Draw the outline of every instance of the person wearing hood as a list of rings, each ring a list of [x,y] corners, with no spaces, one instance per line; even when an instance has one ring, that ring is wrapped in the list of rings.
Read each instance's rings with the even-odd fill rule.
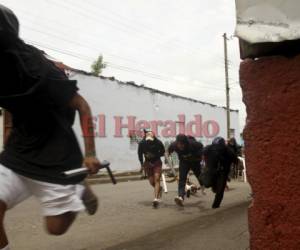
[[[180,206],[183,206],[184,202],[186,182],[189,171],[192,170],[195,176],[199,182],[202,188],[202,183],[200,179],[201,169],[202,153],[203,147],[202,143],[196,141],[194,137],[183,135],[185,134],[180,134],[176,136],[176,140],[169,146],[168,151],[168,155],[172,154],[173,152],[177,153],[179,160],[179,176],[178,191],[178,195],[175,199],[175,203]],[[204,190],[203,193],[204,195]]]
[[[226,145],[224,138],[220,137],[216,137],[212,142],[212,144],[205,147],[203,152],[204,156],[206,172],[202,174],[202,181],[208,189],[210,186],[215,194],[215,197],[212,206],[213,209],[219,208],[223,199],[225,189],[230,171],[231,164],[237,160],[237,157],[231,149],[231,148]]]
[[[139,143],[138,148],[138,157],[141,165],[141,169],[144,169],[151,185],[154,189],[154,194],[153,207],[155,208],[159,206],[160,200],[162,196],[162,188],[160,184],[162,169],[162,163],[161,158],[165,153],[165,149],[163,144],[154,134],[151,130],[145,130],[144,133],[145,134],[143,140]]]
[[[27,44],[19,38],[19,23],[17,18],[11,10],[0,4],[0,106],[10,113],[12,118],[13,126],[10,134],[0,155],[0,249],[9,249],[3,223],[6,211],[11,209],[30,196],[36,197],[41,206],[45,220],[46,228],[51,235],[60,235],[66,232],[75,219],[77,213],[85,208],[89,214],[94,214],[97,209],[97,198],[87,185],[81,185],[87,175],[69,178],[63,177],[62,172],[78,168],[83,165],[88,168],[90,174],[96,174],[101,167],[96,155],[92,126],[91,111],[87,101],[77,93],[76,81],[72,81],[67,78],[66,74],[45,57],[44,53],[34,47]],[[76,112],[79,113],[84,137],[85,149],[85,154],[82,153],[72,128]],[[85,134],[88,126],[89,134]]]

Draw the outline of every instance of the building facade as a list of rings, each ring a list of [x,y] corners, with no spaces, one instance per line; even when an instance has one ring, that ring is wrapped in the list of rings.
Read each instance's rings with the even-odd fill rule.
[[[162,140],[166,147],[174,140],[177,134],[182,133],[193,136],[205,145],[209,144],[217,135],[226,138],[226,108],[183,97],[174,95],[131,83],[126,83],[118,81],[112,78],[94,77],[85,73],[81,73],[77,71],[68,72],[71,79],[77,80],[80,94],[85,97],[91,106],[94,118],[93,125],[95,133],[97,153],[100,159],[105,159],[111,161],[113,171],[134,171],[140,168],[137,156],[137,149],[139,141],[142,139],[144,129],[150,129],[155,133],[158,138]],[[231,110],[231,135],[235,137],[240,143],[239,113],[235,110]],[[6,125],[4,125],[4,114],[0,118],[0,146],[2,146],[4,134],[8,133],[12,123],[6,118]],[[78,119],[75,120],[74,129],[81,146],[83,147],[83,133]],[[86,125],[84,133],[89,131]]]
[[[141,139],[143,129],[149,128],[167,145],[174,140],[176,135],[180,133],[184,133],[195,137],[205,145],[211,142],[214,137],[219,136],[226,138],[226,109],[221,107],[191,99],[178,96],[137,85],[133,83],[124,83],[113,79],[94,77],[89,75],[78,73],[71,73],[71,79],[75,79],[78,81],[79,93],[86,98],[91,106],[94,117],[94,125],[96,140],[97,152],[100,158],[109,160],[112,164],[112,169],[119,171],[127,171],[136,170],[140,168],[137,156],[137,149],[138,143]],[[238,111],[231,111],[231,134],[240,142],[239,114]],[[83,145],[82,134],[78,120],[77,120],[74,127],[81,145]]]

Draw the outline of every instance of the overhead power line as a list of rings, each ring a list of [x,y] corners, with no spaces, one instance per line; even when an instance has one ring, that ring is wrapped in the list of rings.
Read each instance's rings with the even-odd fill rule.
[[[29,27],[25,25],[25,27],[26,27],[31,30],[38,33],[50,36],[50,37],[60,39],[58,40],[62,41],[79,46],[86,49],[87,48],[97,49],[99,48],[87,46],[82,43],[78,42],[68,39],[61,37],[55,34],[51,33],[47,31],[44,31],[40,30],[30,27]],[[211,88],[212,83],[209,83],[207,84],[211,86],[206,86],[209,88]],[[138,62],[135,63],[139,64]],[[153,75],[155,75],[154,73]],[[174,81],[173,79],[172,81]],[[216,88],[215,89],[216,91]]]
[[[39,26],[40,25],[42,30],[38,30],[35,28],[28,26],[29,25],[24,25],[24,27],[34,31],[35,32],[43,33],[48,35],[52,37],[58,38],[65,41],[70,42],[74,44],[74,40],[66,39],[65,36],[63,37],[56,35],[63,32],[63,31],[54,28],[53,26],[47,25],[47,31],[43,30],[45,29],[45,25],[42,26],[39,22]],[[138,64],[144,66],[148,68],[150,66],[145,64],[144,64],[137,60],[130,57],[126,57],[106,52],[106,56],[117,58],[121,60],[127,61],[131,63]],[[85,44],[79,44],[77,41],[75,45],[84,46],[84,48],[90,48],[94,50],[97,49],[98,51],[99,47],[99,46],[98,42],[94,43],[94,46],[92,47],[91,39],[89,39],[89,43]],[[30,15],[29,16],[30,12],[24,11],[20,11],[29,14],[25,17],[22,17],[28,20],[32,21],[30,18],[34,16]],[[60,24],[60,23],[54,20],[45,18],[48,20],[55,23]],[[95,37],[89,33],[85,35],[91,37],[94,39]],[[50,34],[48,29],[50,29],[56,32],[51,34]],[[219,62],[215,62],[217,66],[224,66],[219,64]],[[56,28],[60,26],[55,26],[55,28]],[[34,25],[36,26],[36,22]],[[75,27],[71,27],[72,29]],[[139,49],[139,53],[141,52]],[[103,41],[103,39],[100,40]],[[132,47],[135,48],[135,46]]]
[[[151,26],[147,25],[137,22],[132,23],[133,20],[121,15],[118,13],[109,9],[102,5],[100,6],[96,4],[91,1],[88,1],[83,4],[91,6],[93,10],[96,10],[107,16],[107,13],[109,13],[113,16],[117,18],[117,19],[110,19],[117,22],[122,25],[126,26],[135,30],[139,32],[142,32],[156,39],[161,40],[161,38],[165,36],[165,34],[153,29]],[[208,52],[204,51],[199,48],[194,47],[182,41],[175,40],[169,41],[174,45],[183,47],[183,48],[191,50],[197,53],[206,54],[208,54]],[[69,2],[73,4],[73,3],[74,2],[69,0]],[[129,20],[130,24],[126,23],[126,21],[128,22]]]
[[[101,18],[101,14],[100,16],[99,13],[95,12],[95,8],[91,9],[84,8],[88,2],[84,3],[84,5],[80,5],[76,4],[72,1],[69,1],[70,4],[67,4],[60,1],[52,0],[46,0],[55,4],[69,10],[86,19],[92,20],[102,23],[111,27],[126,34],[133,34],[137,38],[146,41],[150,39],[155,42],[161,43],[162,36],[158,36],[154,37],[154,36],[145,32],[145,30],[137,29],[137,28],[120,21],[113,20],[110,18]],[[199,50],[195,49],[191,46],[185,46],[180,43],[172,44],[173,41],[170,42],[172,43],[159,45],[168,49],[171,47],[178,49],[178,47],[181,47],[181,52],[183,52],[191,55],[195,55],[195,53],[204,54],[209,54],[209,52]],[[85,13],[89,13],[88,15]],[[99,11],[99,9],[96,10]]]
[[[119,70],[128,72],[133,73],[137,73],[149,78],[150,78],[166,82],[170,84],[174,83],[181,84],[187,84],[187,86],[191,86],[204,89],[208,89],[216,91],[223,91],[222,89],[210,87],[202,86],[201,85],[184,82],[180,82],[170,78],[168,78],[164,76],[152,73],[143,71],[138,69],[128,67],[110,63],[108,63],[109,67]],[[82,60],[90,62],[94,60],[93,58],[85,56],[81,54],[72,52],[67,50],[56,48],[55,47],[36,42],[29,40],[27,40],[27,42],[36,46],[50,50],[54,51],[58,53],[73,57]]]

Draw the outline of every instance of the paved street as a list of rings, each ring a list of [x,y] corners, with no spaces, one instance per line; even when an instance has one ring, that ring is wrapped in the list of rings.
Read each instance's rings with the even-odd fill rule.
[[[169,193],[164,196],[164,201],[160,208],[156,210],[151,208],[152,192],[146,181],[133,182],[121,183],[115,186],[109,184],[93,186],[101,201],[100,209],[96,216],[91,217],[81,214],[71,229],[66,235],[59,237],[49,236],[44,232],[39,207],[34,199],[30,199],[8,213],[6,222],[12,250],[98,250],[105,249],[113,250],[122,249],[126,250],[151,249],[172,249],[177,250],[186,249],[221,250],[243,250],[248,248],[247,217],[246,212],[249,202],[248,198],[249,188],[246,184],[238,182],[230,182],[230,191],[226,192],[223,207],[217,210],[210,209],[213,196],[209,190],[206,196],[198,194],[187,200],[185,208],[177,208],[172,200],[176,194],[176,184],[169,184]]]

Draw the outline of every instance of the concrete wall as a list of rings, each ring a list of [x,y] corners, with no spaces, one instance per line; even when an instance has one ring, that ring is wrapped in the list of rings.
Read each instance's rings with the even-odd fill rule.
[[[244,134],[248,178],[254,194],[254,199],[249,211],[249,223],[251,238],[251,250],[300,250],[300,157],[300,118],[299,114],[300,106],[300,56],[288,58],[275,56],[251,60],[246,60],[241,64],[240,75],[244,98],[247,109],[247,122]]]
[[[117,124],[119,117],[123,117],[122,124],[128,124],[128,116],[135,116],[135,126],[138,131],[142,126],[153,125],[153,121],[159,121],[158,134],[164,142],[169,142],[174,140],[174,136],[183,129],[182,123],[178,123],[179,118],[178,115],[185,116],[185,120],[186,126],[191,121],[195,120],[196,115],[198,119],[198,131],[196,131],[196,125],[191,123],[194,132],[199,132],[197,139],[202,141],[205,144],[211,142],[212,138],[206,135],[221,136],[226,137],[226,110],[222,108],[160,93],[130,84],[126,84],[115,81],[88,76],[80,74],[75,74],[72,78],[78,80],[78,85],[80,89],[80,93],[87,99],[91,106],[94,116],[98,116],[95,120],[95,126],[98,136],[96,139],[97,151],[101,159],[106,159],[112,162],[112,168],[119,171],[126,170],[135,170],[139,168],[139,164],[137,158],[137,143],[134,137],[128,138],[128,129],[122,129],[122,136],[115,137]],[[231,112],[231,121],[236,137],[239,142],[240,136],[238,112]],[[75,130],[82,146],[82,135],[78,121],[75,125]],[[219,132],[214,134],[215,124],[219,125]],[[202,96],[199,96],[200,101]],[[208,131],[205,130],[208,126]],[[200,122],[200,115],[202,120]]]

